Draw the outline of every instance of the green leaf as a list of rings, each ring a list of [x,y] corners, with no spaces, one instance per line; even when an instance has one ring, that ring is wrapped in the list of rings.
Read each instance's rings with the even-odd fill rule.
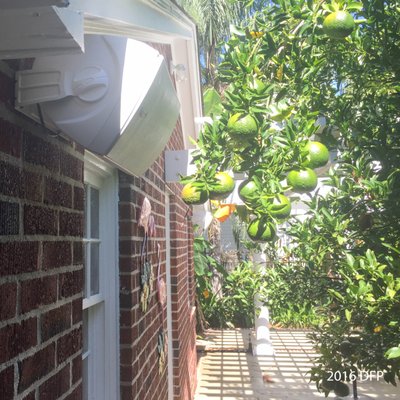
[[[245,30],[242,29],[235,25],[231,24],[230,23],[229,30],[230,28],[230,33],[240,37],[242,36],[246,36],[246,34]]]
[[[363,9],[363,4],[359,2],[348,2],[346,6],[346,10],[351,11],[351,10],[360,11]]]
[[[389,298],[393,299],[395,296],[397,292],[395,290],[388,288],[386,290],[386,294]]]
[[[392,347],[385,353],[385,357],[388,359],[400,358],[400,347]]]
[[[347,309],[345,311],[345,315],[348,322],[352,321],[351,320],[352,314],[352,312]]]
[[[208,88],[204,93],[203,97],[204,105],[204,114],[207,116],[216,115],[214,116],[221,115],[221,114],[223,110],[221,99],[217,91],[213,88]]]

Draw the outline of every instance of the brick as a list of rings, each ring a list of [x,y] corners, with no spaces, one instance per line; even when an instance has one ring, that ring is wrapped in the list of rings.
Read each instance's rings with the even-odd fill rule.
[[[79,381],[82,377],[82,355],[78,355],[75,359],[72,360],[72,384],[74,384]]]
[[[65,400],[82,400],[82,386],[80,383],[73,391],[73,392],[66,397]]]
[[[57,236],[57,211],[46,208],[36,206],[24,205],[24,235],[34,235],[38,234],[49,235]]]
[[[21,155],[22,139],[22,129],[19,127],[14,125],[8,121],[0,118],[0,151],[8,154],[19,159]]]
[[[0,193],[7,196],[16,197],[21,197],[21,173],[20,169],[10,164],[4,162],[0,162]]]
[[[3,400],[12,400],[14,397],[14,368],[15,367],[11,366],[1,371],[0,372],[0,398]]]
[[[3,321],[12,318],[16,315],[17,293],[17,283],[6,283],[0,286],[0,321]]]
[[[61,211],[59,218],[59,232],[60,236],[64,236],[83,237],[83,226],[84,222],[83,213],[73,213]]]
[[[72,272],[67,273],[60,275],[59,282],[59,298],[65,298],[73,296],[79,293],[82,293],[83,289],[83,269]]]
[[[25,131],[23,141],[23,157],[26,162],[43,167],[54,173],[58,173],[60,166],[60,152],[59,148],[49,142],[42,139]]]
[[[41,306],[50,304],[56,302],[57,298],[57,276],[52,276],[25,281],[21,283],[21,312],[24,313],[28,312]]]
[[[27,395],[22,399],[24,400],[34,400],[36,399],[35,392],[36,391],[33,391]]]
[[[56,241],[52,242],[43,242],[43,264],[42,269],[46,270],[58,268],[65,266],[71,265],[72,261],[71,243],[66,241]]]
[[[82,298],[81,298],[74,300],[72,303],[72,324],[76,324],[82,321]]]
[[[83,245],[82,241],[75,241],[77,242],[73,242],[73,264],[75,265],[84,263],[83,262],[83,253],[84,255],[83,249]]]
[[[81,182],[83,181],[83,165],[84,167],[83,161],[77,158],[70,154],[62,152],[61,155],[61,174],[68,177]]]
[[[28,200],[38,202],[42,202],[43,194],[43,177],[39,174],[27,171],[23,171],[22,174],[21,181],[23,192],[23,197]]]
[[[135,177],[131,175],[129,175],[119,170],[119,179],[120,185],[127,184],[134,184],[135,182]]]
[[[54,179],[50,177],[45,178],[44,203],[46,204],[63,207],[70,208],[72,207],[72,187],[70,184]]]
[[[15,203],[0,201],[0,235],[18,235],[19,231],[19,204]]]
[[[42,342],[45,342],[53,337],[58,334],[67,330],[71,327],[71,304],[67,304],[61,307],[49,311],[41,316],[41,334]]]
[[[69,390],[70,372],[70,366],[68,365],[61,370],[42,384],[39,388],[39,396],[40,400],[54,400],[59,398]]]
[[[37,318],[31,318],[23,321],[19,324],[11,324],[4,327],[0,330],[0,363],[12,359],[21,353],[29,349],[37,344]]]
[[[20,380],[19,379],[18,392],[19,394],[28,388],[36,381],[40,379],[48,374],[54,369],[55,365],[55,343],[53,343],[24,360],[18,363]]]
[[[74,209],[80,211],[84,211],[85,192],[83,188],[75,186],[74,185],[73,191],[74,195],[73,206]]]
[[[82,349],[83,342],[82,333],[82,328],[80,327],[65,335],[60,338],[57,343],[57,363],[60,364],[67,360],[70,357]]]
[[[120,204],[119,207],[119,218],[123,220],[125,219],[130,220],[135,220],[137,216],[135,215],[137,214],[135,206],[132,204]]]
[[[136,203],[137,195],[137,194],[135,191],[128,187],[123,187],[119,189],[119,199],[121,202],[125,202]]]
[[[38,242],[8,242],[4,243],[0,243],[0,276],[14,275],[26,272],[30,272],[38,270],[39,266],[39,246]]]

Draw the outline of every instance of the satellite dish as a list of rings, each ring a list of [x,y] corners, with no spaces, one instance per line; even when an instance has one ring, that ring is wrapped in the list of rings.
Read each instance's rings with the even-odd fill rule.
[[[41,117],[46,126],[53,130],[62,132],[89,150],[107,157],[126,171],[138,175],[143,174],[151,165],[163,150],[174,128],[179,115],[180,105],[164,58],[153,48],[141,42],[127,38],[112,36],[86,35],[85,40],[85,53],[76,55],[49,56],[35,59],[32,69],[17,72],[16,93],[16,109],[38,120],[37,104],[40,104]]]

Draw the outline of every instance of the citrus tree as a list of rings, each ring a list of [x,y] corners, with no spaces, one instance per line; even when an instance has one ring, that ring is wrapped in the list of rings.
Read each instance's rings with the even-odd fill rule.
[[[242,194],[245,207],[238,212],[249,225],[249,234],[256,240],[275,241],[276,226],[288,219],[287,202],[282,196],[310,193],[309,211],[301,221],[290,217],[288,233],[293,237],[288,256],[293,266],[306,268],[322,279],[310,279],[318,290],[310,291],[327,319],[313,339],[321,355],[311,377],[326,394],[333,390],[338,395],[349,394],[345,381],[351,381],[359,369],[383,371],[385,380],[394,384],[399,375],[400,311],[400,97],[400,1],[369,0],[365,1],[344,1],[274,0],[241,25],[231,27],[231,38],[222,46],[223,59],[218,68],[218,78],[224,89],[220,103],[216,102],[209,112],[214,121],[205,125],[197,144],[198,150],[194,157],[197,173],[183,181],[190,182],[207,197],[217,183],[216,172],[229,170],[247,173],[246,183]],[[318,168],[327,161],[327,148],[337,151],[337,160],[324,181],[332,190],[323,198],[316,190]],[[339,371],[332,383],[328,378],[331,371]]]

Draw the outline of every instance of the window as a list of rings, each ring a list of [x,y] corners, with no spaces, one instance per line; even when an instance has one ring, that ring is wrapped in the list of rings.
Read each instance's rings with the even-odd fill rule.
[[[114,171],[96,157],[89,154],[85,156],[85,229],[84,238],[85,262],[84,266],[85,278],[83,308],[83,400],[104,400],[119,398],[119,381],[118,374],[119,368],[118,327],[118,279],[117,256],[117,186]]]

